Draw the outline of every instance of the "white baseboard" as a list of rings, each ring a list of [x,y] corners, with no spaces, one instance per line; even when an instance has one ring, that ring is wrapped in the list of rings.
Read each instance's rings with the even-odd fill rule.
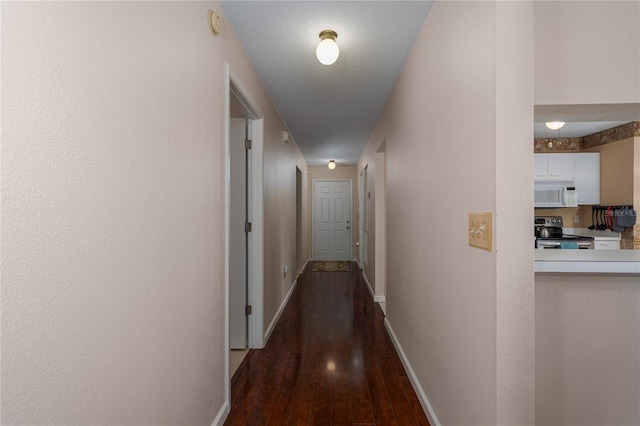
[[[229,413],[229,406],[227,401],[225,401],[223,405],[214,419],[211,426],[222,426],[224,423]]]
[[[300,269],[296,278],[300,276],[304,271],[307,265],[313,259],[309,258],[308,258]]]
[[[441,425],[432,407],[409,362],[398,340],[388,319],[385,316],[384,324],[390,336],[395,348],[399,355],[402,363],[407,373],[413,388],[416,393],[422,407],[429,421],[432,426],[441,426]]]
[[[369,290],[371,295],[374,299],[375,302],[375,294],[373,289],[370,284],[366,275],[363,269],[362,274],[362,275],[367,286]]]
[[[386,296],[380,295],[376,296],[373,289],[366,276],[363,269],[362,275],[367,286],[374,301],[375,302],[382,303],[386,303]]]
[[[282,302],[276,314],[266,330],[264,337],[265,346],[272,332],[289,300],[297,284],[297,277],[291,287],[285,298]],[[305,264],[306,267],[306,261]],[[304,271],[304,266],[303,269]]]
[[[354,262],[357,264],[359,269],[363,269],[362,268],[360,264],[359,259],[355,257],[353,257],[352,260]]]

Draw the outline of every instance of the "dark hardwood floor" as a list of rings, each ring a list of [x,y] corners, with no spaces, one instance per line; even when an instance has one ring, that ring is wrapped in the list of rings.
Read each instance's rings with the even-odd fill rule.
[[[264,349],[250,352],[232,380],[232,408],[225,425],[425,425],[429,424],[383,324],[383,314],[366,288],[360,271],[353,262],[349,272],[311,272],[314,264],[310,263],[306,268],[268,343]]]

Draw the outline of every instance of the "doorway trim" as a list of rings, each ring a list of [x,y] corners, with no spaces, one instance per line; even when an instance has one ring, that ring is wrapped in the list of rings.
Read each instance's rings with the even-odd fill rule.
[[[358,176],[358,234],[359,238],[358,253],[358,260],[359,268],[362,269],[364,268],[364,211],[365,206],[364,185],[364,166]]]
[[[252,141],[251,150],[252,154],[248,170],[248,176],[250,199],[249,219],[252,224],[252,230],[249,235],[248,255],[249,259],[248,278],[248,301],[252,308],[252,313],[248,318],[248,347],[256,349],[264,348],[264,326],[263,322],[264,302],[264,267],[264,248],[263,244],[264,236],[263,179],[263,151],[264,115],[230,65],[226,63],[225,68],[224,145],[224,193],[225,211],[224,248],[225,252],[224,277],[224,326],[225,399],[227,407],[231,407],[230,394],[230,362],[229,357],[230,349],[229,322],[229,264],[230,256],[229,249],[230,235],[229,230],[230,220],[230,102],[232,94],[239,103],[248,123],[248,134]]]
[[[386,250],[387,246],[386,241],[386,154],[384,150],[379,151],[375,155],[375,174],[374,179],[375,201],[374,209],[375,231],[374,238],[375,256],[374,278],[375,276],[375,289],[374,302],[386,303]],[[386,138],[384,144],[386,148]]]

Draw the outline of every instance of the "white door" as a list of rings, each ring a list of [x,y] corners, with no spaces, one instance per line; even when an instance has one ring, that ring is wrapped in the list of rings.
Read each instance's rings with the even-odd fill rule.
[[[245,149],[246,119],[233,117],[230,121],[230,216],[229,243],[229,321],[230,349],[245,349],[247,345],[247,318],[245,314],[245,307],[247,303],[247,235],[245,231],[245,223],[247,219],[247,176],[246,159],[247,153]]]
[[[351,180],[332,181],[314,180],[314,259],[324,261],[349,261],[351,256]]]

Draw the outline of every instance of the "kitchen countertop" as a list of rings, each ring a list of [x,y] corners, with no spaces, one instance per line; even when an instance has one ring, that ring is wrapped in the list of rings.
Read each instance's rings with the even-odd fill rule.
[[[535,254],[535,262],[534,271],[537,273],[571,273],[636,274],[640,276],[640,250],[534,250]]]
[[[563,232],[564,234],[581,236],[592,237],[598,240],[621,240],[621,233],[615,232],[608,230],[601,231],[597,230],[591,230],[587,228],[568,228],[564,227]]]

